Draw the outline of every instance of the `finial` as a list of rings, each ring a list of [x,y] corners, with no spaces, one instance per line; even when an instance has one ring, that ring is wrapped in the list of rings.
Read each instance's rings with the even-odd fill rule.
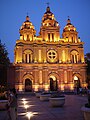
[[[47,8],[46,11],[49,12],[50,12],[49,2],[47,3],[45,4],[47,4]]]
[[[49,7],[49,2],[45,3],[47,4],[47,7]]]
[[[28,13],[27,11],[27,15],[28,17]]]
[[[67,24],[71,23],[70,18],[70,16],[68,16]]]
[[[28,15],[28,13],[27,11],[26,21],[29,21],[30,19]]]
[[[68,16],[68,19],[70,19],[70,16]]]

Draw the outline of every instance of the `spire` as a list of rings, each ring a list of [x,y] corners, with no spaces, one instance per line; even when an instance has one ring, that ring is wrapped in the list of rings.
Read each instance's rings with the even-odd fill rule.
[[[70,17],[68,16],[67,24],[71,24]]]
[[[28,14],[27,12],[26,21],[30,21],[30,19],[28,15]]]
[[[46,11],[49,12],[50,12],[49,2],[46,3],[47,5]]]
[[[45,3],[47,4],[47,7],[49,7],[49,2]]]

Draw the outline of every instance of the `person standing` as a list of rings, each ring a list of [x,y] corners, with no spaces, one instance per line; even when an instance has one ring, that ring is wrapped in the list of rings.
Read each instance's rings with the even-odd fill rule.
[[[17,118],[17,98],[15,89],[13,89],[9,92],[11,92],[10,95],[10,99],[9,103],[10,101],[9,105],[10,103],[10,108],[9,108],[11,120],[16,120]]]

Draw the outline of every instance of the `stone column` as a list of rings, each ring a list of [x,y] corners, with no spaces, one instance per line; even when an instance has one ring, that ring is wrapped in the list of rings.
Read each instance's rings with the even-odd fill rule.
[[[29,63],[29,54],[27,54],[27,63]]]
[[[43,79],[46,85],[47,83],[48,85],[48,71],[49,70],[45,69],[43,71]]]
[[[72,72],[72,70],[69,70],[69,82],[72,83],[73,83]]]
[[[36,67],[34,67],[34,72],[35,84],[39,84],[39,75],[38,68]]]
[[[65,69],[64,74],[64,83],[67,83],[67,71]]]
[[[46,55],[46,46],[43,46],[43,51],[42,52],[43,58],[43,62],[46,63],[47,62]]]
[[[59,61],[60,64],[62,61],[62,50],[60,46],[59,45],[58,49]]]
[[[34,63],[37,63],[38,61],[38,50],[35,44],[34,49]]]

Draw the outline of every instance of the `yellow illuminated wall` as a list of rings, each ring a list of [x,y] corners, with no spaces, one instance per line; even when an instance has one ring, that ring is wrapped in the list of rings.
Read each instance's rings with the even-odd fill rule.
[[[82,87],[86,86],[86,81],[85,83],[86,75],[86,65],[84,59],[84,50],[83,45],[84,43],[78,37],[78,33],[75,28],[72,24],[69,18],[67,21],[67,23],[63,30],[62,35],[62,39],[60,36],[60,28],[59,24],[56,20],[54,15],[51,11],[49,5],[46,9],[46,11],[43,16],[42,19],[40,30],[40,32],[38,36],[36,36],[36,31],[33,25],[30,21],[29,16],[26,16],[26,20],[22,25],[19,32],[20,34],[20,39],[16,41],[16,43],[14,51],[14,56],[15,76],[15,81],[16,87],[20,89],[21,90],[25,90],[25,80],[28,79],[31,81],[32,85],[32,90],[36,91],[42,89],[46,90],[50,90],[50,76],[53,76],[52,80],[56,79],[58,84],[58,89],[63,90],[74,90],[75,85],[74,84],[74,76],[78,77],[80,81],[80,83]],[[29,74],[29,76],[26,75]]]

